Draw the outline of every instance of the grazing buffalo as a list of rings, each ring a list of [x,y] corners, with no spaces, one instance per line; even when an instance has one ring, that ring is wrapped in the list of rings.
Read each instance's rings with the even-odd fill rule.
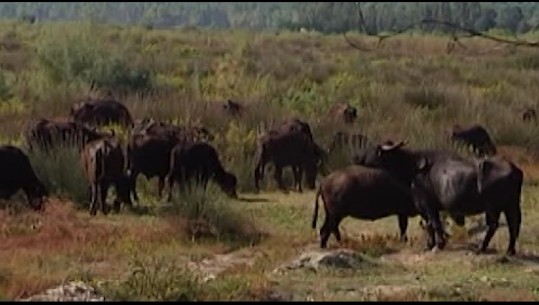
[[[170,166],[171,152],[176,144],[189,142],[179,140],[175,137],[169,137],[161,135],[135,134],[130,140],[127,151],[129,176],[131,181],[131,191],[134,197],[135,201],[138,201],[138,195],[136,189],[136,181],[139,174],[143,174],[148,179],[158,176],[158,192],[159,198],[161,198],[165,183],[165,179],[169,172]]]
[[[315,189],[315,182],[318,169],[324,158],[324,152],[312,139],[305,131],[295,129],[290,131],[271,130],[257,139],[257,148],[255,158],[255,170],[254,177],[256,190],[259,191],[259,182],[263,177],[266,164],[272,162],[275,166],[275,172],[274,177],[281,191],[285,189],[282,179],[282,171],[284,167],[291,166],[294,174],[295,186],[302,193],[302,181],[303,171],[305,171],[307,182],[307,186],[311,189]]]
[[[292,119],[288,119],[284,121],[278,126],[277,127],[276,131],[287,134],[289,133],[293,133],[300,132],[305,134],[311,141],[315,141],[310,127],[308,123],[304,121],[294,118]]]
[[[86,144],[92,141],[108,136],[109,134],[90,129],[76,122],[58,122],[45,119],[41,119],[32,123],[25,133],[25,140],[30,150],[39,149],[46,151],[58,146],[75,147],[81,149]]]
[[[439,215],[439,210],[446,210],[459,226],[464,225],[464,216],[485,213],[488,231],[478,252],[485,252],[497,228],[500,214],[504,212],[508,225],[510,238],[507,253],[512,256],[515,252],[515,244],[518,237],[521,223],[521,212],[520,201],[523,178],[523,172],[511,162],[501,157],[495,156],[475,161],[463,158],[454,153],[435,150],[413,150],[402,148],[404,142],[399,143],[379,145],[370,149],[361,157],[354,160],[359,164],[383,169],[391,173],[403,183],[411,187],[420,214],[427,223],[428,240],[427,245],[430,250],[436,244],[441,250],[446,243],[442,226]]]
[[[337,103],[330,109],[329,113],[330,117],[334,119],[338,119],[343,120],[343,122],[347,124],[351,124],[356,120],[357,116],[357,109],[349,104],[347,103]]]
[[[240,116],[244,111],[244,107],[242,104],[233,101],[229,99],[222,105],[224,112],[231,116]]]
[[[481,126],[476,124],[466,128],[462,127],[459,125],[454,125],[451,131],[451,140],[461,143],[465,145],[471,146],[475,154],[479,157],[494,155],[496,154],[496,148],[491,138],[485,128]]]
[[[205,141],[209,142],[213,141],[214,137],[206,128],[193,126],[190,127],[178,126],[145,118],[145,119],[136,123],[133,129],[133,134],[156,136],[162,136],[176,139],[180,141],[186,140],[191,141]]]
[[[81,155],[82,162],[85,174],[90,184],[91,192],[91,196],[90,215],[96,215],[99,204],[104,215],[108,214],[109,210],[106,200],[109,187],[114,186],[117,194],[117,198],[114,202],[114,210],[119,213],[121,202],[133,206],[130,197],[130,182],[125,169],[125,158],[120,141],[116,138],[111,137],[93,141],[87,144],[84,148]]]
[[[217,151],[209,143],[200,142],[185,145],[181,144],[177,145],[172,151],[171,156],[171,160],[170,171],[167,177],[169,188],[169,195],[168,200],[172,201],[172,189],[175,181],[179,181],[181,186],[184,184],[190,185],[191,180],[194,179],[197,185],[202,185],[205,190],[209,179],[213,179],[221,188],[226,194],[233,198],[237,198],[236,185],[237,187],[237,178],[233,174],[226,171],[221,163]]]
[[[522,115],[522,120],[525,121],[537,121],[537,117],[536,112],[533,108],[527,108],[523,110]]]
[[[400,237],[402,241],[407,240],[406,232],[408,224],[408,218],[418,215],[410,189],[384,170],[352,165],[343,169],[332,172],[329,176],[325,177],[319,186],[315,201],[315,206],[312,224],[312,229],[316,228],[318,213],[318,198],[322,196],[326,217],[320,232],[320,248],[326,248],[328,239],[332,232],[338,241],[342,241],[338,227],[341,221],[348,216],[358,219],[370,220],[372,221],[392,215],[397,215],[400,231]]]
[[[37,211],[42,209],[45,197],[48,197],[48,191],[36,174],[31,164],[27,155],[20,149],[14,146],[8,145],[2,145],[0,148],[0,167],[2,170],[0,173],[0,198],[7,200],[11,198],[16,192],[22,189],[26,196],[30,207]]]
[[[328,154],[336,150],[341,149],[345,147],[349,147],[355,150],[362,149],[369,143],[369,139],[365,135],[357,133],[353,134],[350,134],[346,132],[338,131],[334,136],[330,144],[328,150]]]
[[[74,122],[76,122],[91,126],[101,126],[109,124],[116,124],[127,127],[133,127],[133,121],[131,115],[128,110],[127,107],[120,102],[110,97],[108,98],[82,101],[74,104],[70,111],[70,116]]]

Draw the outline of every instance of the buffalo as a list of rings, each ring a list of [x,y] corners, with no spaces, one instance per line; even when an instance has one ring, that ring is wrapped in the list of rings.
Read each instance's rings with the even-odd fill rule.
[[[109,210],[106,200],[109,187],[114,186],[117,194],[117,198],[114,202],[114,210],[119,213],[121,202],[125,203],[132,207],[132,202],[130,198],[130,182],[125,169],[126,159],[124,155],[120,141],[117,138],[111,137],[93,141],[87,144],[84,148],[81,155],[82,162],[85,174],[90,184],[91,192],[91,196],[90,215],[96,215],[99,204],[104,215],[108,214]]]
[[[133,129],[133,134],[156,136],[163,136],[171,139],[175,139],[181,141],[185,140],[192,141],[204,141],[209,142],[213,141],[214,137],[209,130],[204,127],[191,126],[189,127],[175,125],[146,118],[136,123]]]
[[[20,149],[11,145],[2,145],[0,148],[0,168],[2,168],[0,175],[0,198],[8,200],[18,191],[22,189],[26,196],[30,207],[37,211],[42,209],[45,198],[49,196],[48,190],[37,176],[33,168],[27,155]]]
[[[408,225],[408,218],[419,214],[414,203],[413,197],[409,189],[391,175],[383,170],[354,165],[333,172],[322,180],[319,186],[315,200],[315,206],[312,224],[312,229],[316,228],[318,213],[318,198],[322,196],[326,217],[320,232],[320,248],[326,248],[329,236],[332,232],[339,243],[341,238],[338,226],[345,217],[350,216],[354,218],[374,221],[392,215],[397,215],[400,231],[400,237],[403,242],[407,240],[406,232]]]
[[[420,214],[426,222],[428,236],[427,247],[431,250],[435,245],[442,250],[446,242],[439,214],[439,210],[446,210],[459,226],[464,225],[464,216],[485,213],[488,231],[477,253],[485,252],[497,228],[500,214],[504,213],[507,220],[510,238],[506,254],[515,255],[515,245],[519,234],[521,222],[521,212],[520,201],[523,178],[523,172],[512,162],[502,157],[496,156],[476,160],[464,158],[452,152],[436,150],[413,150],[403,148],[404,142],[373,146],[362,155],[354,159],[354,163],[362,165],[383,169],[389,172],[406,185],[410,187]]]
[[[231,116],[241,116],[244,111],[244,107],[242,104],[233,101],[229,99],[224,103],[223,102],[222,107],[225,113]]]
[[[158,176],[158,194],[161,199],[165,183],[165,179],[169,172],[172,148],[180,142],[176,137],[168,137],[161,135],[148,135],[134,134],[128,145],[127,153],[128,159],[128,168],[131,184],[131,191],[134,197],[135,201],[138,201],[138,195],[136,189],[136,181],[139,174],[143,174],[148,179]]]
[[[522,120],[525,121],[537,121],[537,117],[536,112],[533,108],[527,108],[522,111]]]
[[[302,192],[302,178],[304,170],[307,178],[307,186],[311,189],[315,189],[315,182],[318,168],[324,159],[324,152],[312,139],[312,135],[307,124],[300,121],[295,122],[291,121],[281,125],[277,130],[271,130],[257,139],[257,148],[255,158],[255,170],[254,177],[256,190],[259,191],[259,182],[263,177],[266,164],[272,162],[275,166],[275,170],[274,177],[281,191],[285,189],[282,179],[282,171],[284,167],[291,166],[294,174],[295,186],[299,192]]]
[[[209,179],[213,179],[221,188],[226,194],[233,198],[237,198],[237,194],[236,190],[237,184],[237,178],[233,174],[226,171],[220,161],[217,151],[209,143],[199,142],[198,143],[180,144],[174,147],[171,154],[171,160],[170,171],[167,177],[169,188],[169,195],[168,200],[172,201],[172,189],[175,181],[179,181],[181,186],[185,184],[190,185],[191,180],[194,179],[197,185],[201,185],[205,190]]]
[[[343,120],[344,123],[348,124],[352,124],[357,118],[357,109],[349,104],[347,103],[337,103],[330,109],[329,113],[330,117],[334,119],[338,119]]]
[[[106,98],[96,99],[90,99],[76,103],[72,107],[70,111],[70,116],[73,121],[83,124],[96,127],[111,124],[117,124],[126,127],[133,127],[133,119],[127,107],[120,102],[110,97]]]
[[[80,150],[86,144],[92,141],[108,136],[110,134],[91,129],[81,124],[74,122],[63,122],[53,121],[46,119],[39,119],[31,124],[24,134],[26,143],[30,150],[33,150],[37,148],[45,151],[49,151],[56,146],[76,147]]]
[[[468,146],[471,146],[475,154],[479,157],[495,155],[497,151],[495,146],[490,136],[485,128],[477,124],[467,127],[463,127],[459,125],[454,125],[451,131],[451,140],[461,143]]]

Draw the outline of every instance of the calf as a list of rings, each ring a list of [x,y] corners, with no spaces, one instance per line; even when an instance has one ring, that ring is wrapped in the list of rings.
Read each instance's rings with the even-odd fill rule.
[[[114,202],[114,210],[119,213],[121,202],[133,206],[130,197],[130,183],[125,171],[125,158],[119,140],[115,138],[107,138],[90,142],[84,148],[82,154],[82,161],[86,177],[90,183],[91,193],[90,215],[96,215],[99,204],[104,215],[107,215],[109,211],[106,199],[109,187],[112,185],[116,188],[117,197]]]

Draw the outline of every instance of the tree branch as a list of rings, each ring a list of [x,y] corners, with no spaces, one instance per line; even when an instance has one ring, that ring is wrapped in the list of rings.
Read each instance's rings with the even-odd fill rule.
[[[459,25],[448,21],[438,20],[428,18],[430,19],[424,19],[418,22],[410,24],[410,25],[391,34],[380,35],[378,34],[374,35],[367,33],[368,36],[377,37],[378,40],[376,48],[370,49],[359,45],[348,38],[345,32],[343,35],[347,43],[351,46],[362,51],[373,51],[379,48],[384,40],[403,33],[420,25],[430,23],[444,25],[455,30],[467,33],[466,35],[457,36],[455,32],[451,35],[450,40],[447,45],[447,50],[449,54],[454,48],[457,45],[464,49],[468,49],[458,38],[464,38],[479,37],[501,43],[513,45],[515,47],[521,46],[530,47],[539,47],[539,41],[533,42],[516,39],[508,39],[490,35],[468,28]],[[363,17],[361,18],[362,26],[365,29]],[[481,52],[477,54],[485,54]],[[358,3],[358,9],[360,9]]]

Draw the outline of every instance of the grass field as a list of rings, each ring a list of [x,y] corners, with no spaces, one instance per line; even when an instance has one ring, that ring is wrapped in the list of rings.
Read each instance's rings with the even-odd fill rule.
[[[265,300],[275,291],[289,293],[294,300],[539,300],[539,253],[539,215],[536,208],[539,174],[539,125],[521,120],[520,109],[537,106],[539,55],[535,49],[504,47],[480,38],[464,39],[465,49],[459,47],[451,54],[445,54],[447,37],[406,34],[386,40],[377,51],[365,53],[350,47],[341,36],[288,32],[215,31],[186,28],[162,30],[89,24],[34,24],[1,22],[0,30],[0,140],[25,147],[21,134],[32,119],[66,117],[73,102],[87,95],[99,96],[109,90],[127,105],[135,118],[151,117],[180,124],[203,125],[212,130],[224,165],[239,177],[240,200],[227,200],[217,191],[178,196],[170,205],[156,199],[156,181],[139,180],[139,193],[146,207],[116,215],[90,217],[86,209],[88,199],[77,153],[61,149],[53,156],[30,154],[31,160],[39,175],[54,194],[42,216],[22,208],[23,197],[19,194],[0,211],[0,298],[9,300],[26,297],[71,279],[105,283],[101,290],[112,299],[163,300],[191,299],[204,300]],[[346,236],[342,246],[330,238],[330,248],[349,247],[368,256],[363,269],[351,271],[332,269],[318,271],[298,270],[281,275],[270,272],[281,264],[318,247],[318,231],[310,228],[315,193],[276,192],[271,172],[266,174],[263,193],[253,194],[253,158],[257,133],[288,117],[297,116],[310,122],[316,141],[326,148],[336,130],[361,132],[373,139],[407,139],[411,147],[434,147],[457,150],[446,138],[443,132],[454,124],[480,123],[489,130],[501,153],[521,165],[526,175],[523,196],[523,224],[515,258],[500,259],[508,241],[504,219],[490,246],[496,252],[482,256],[468,255],[470,245],[481,240],[483,233],[468,235],[461,230],[454,233],[445,252],[423,253],[423,238],[416,219],[411,220],[409,244],[398,243],[396,216],[371,223],[347,218],[340,227]],[[359,108],[359,118],[352,127],[327,119],[326,112],[337,101],[345,101]],[[247,105],[247,114],[238,120],[224,116],[218,103],[230,98]],[[209,263],[208,269],[222,271],[215,280],[204,283],[189,267],[194,263]],[[345,153],[330,157],[332,170],[348,163]],[[375,40],[351,33],[352,40],[375,46]],[[469,230],[475,223],[470,219],[467,224]],[[535,33],[524,38],[536,39]]]

